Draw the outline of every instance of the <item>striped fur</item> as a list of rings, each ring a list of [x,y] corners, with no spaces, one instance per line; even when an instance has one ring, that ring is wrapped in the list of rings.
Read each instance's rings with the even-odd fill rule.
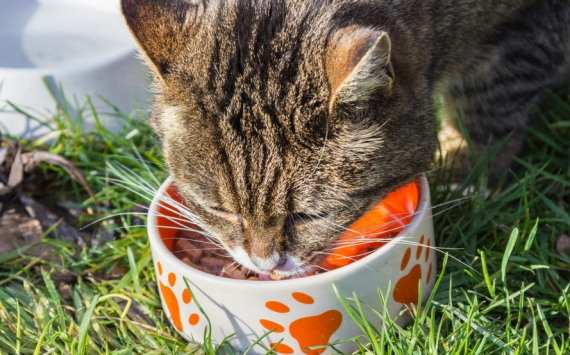
[[[155,76],[156,98],[151,122],[161,138],[166,162],[183,196],[207,229],[238,254],[248,266],[256,259],[265,270],[296,259],[296,267],[281,273],[299,273],[317,263],[321,251],[328,249],[349,225],[390,191],[408,182],[427,169],[435,152],[436,124],[432,108],[434,95],[443,95],[450,118],[459,108],[467,123],[478,152],[483,153],[490,136],[493,144],[513,130],[518,130],[493,169],[496,175],[507,166],[518,146],[530,105],[544,87],[554,84],[568,61],[570,6],[569,0],[212,0],[122,0],[124,18]],[[458,166],[465,167],[469,158],[462,153]],[[454,129],[456,142],[462,140]]]

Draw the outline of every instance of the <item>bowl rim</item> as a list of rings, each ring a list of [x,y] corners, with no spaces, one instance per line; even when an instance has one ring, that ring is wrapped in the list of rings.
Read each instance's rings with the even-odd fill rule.
[[[416,180],[419,184],[418,206],[410,223],[394,238],[388,242],[382,247],[361,259],[340,268],[312,276],[283,280],[276,282],[254,282],[247,280],[232,279],[214,275],[196,269],[184,263],[167,249],[159,235],[156,224],[158,207],[160,202],[158,196],[163,195],[173,181],[171,175],[164,181],[156,193],[149,207],[147,217],[147,229],[151,250],[162,254],[160,261],[165,261],[164,257],[168,258],[174,270],[188,276],[190,281],[201,279],[206,282],[240,287],[244,285],[261,288],[272,287],[282,287],[302,289],[317,284],[329,284],[356,272],[367,265],[387,256],[391,250],[400,245],[396,240],[408,235],[422,223],[430,204],[430,195],[428,182],[425,174],[421,174]]]

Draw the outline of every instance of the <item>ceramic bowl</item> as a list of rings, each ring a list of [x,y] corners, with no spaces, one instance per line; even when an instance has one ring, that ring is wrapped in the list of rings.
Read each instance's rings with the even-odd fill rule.
[[[429,189],[426,178],[422,175],[419,179],[419,200],[416,212],[411,221],[397,237],[369,255],[351,264],[329,272],[307,277],[278,281],[254,281],[229,279],[204,273],[185,264],[171,253],[176,233],[178,213],[164,202],[165,193],[172,194],[175,189],[170,178],[164,182],[150,206],[148,217],[148,231],[159,291],[163,307],[174,328],[187,340],[202,341],[208,322],[197,306],[197,300],[211,321],[212,340],[218,343],[228,336],[235,333],[228,341],[237,351],[243,351],[269,330],[277,329],[259,342],[268,349],[278,344],[274,351],[280,354],[318,354],[334,352],[330,347],[307,351],[307,347],[324,346],[333,342],[361,335],[362,331],[342,306],[333,290],[333,284],[344,298],[352,297],[354,291],[362,303],[367,318],[376,326],[380,325],[380,319],[372,309],[384,311],[378,290],[386,296],[386,310],[391,317],[396,317],[405,306],[418,301],[419,283],[421,279],[422,299],[426,299],[433,287],[436,276],[436,263]],[[339,345],[338,349],[344,352],[352,352],[358,347],[354,342]],[[256,346],[251,353],[266,353],[262,347]],[[407,317],[399,317],[397,322],[401,324],[407,322]],[[186,289],[185,278],[194,296]]]
[[[49,131],[43,125],[48,124],[56,106],[56,100],[63,106],[63,99],[59,88],[61,83],[68,102],[68,109],[74,118],[79,110],[85,108],[85,125],[87,130],[94,126],[94,120],[86,103],[86,96],[90,94],[101,119],[108,129],[115,131],[121,126],[113,109],[95,94],[101,95],[127,114],[140,106],[144,108],[149,97],[147,71],[141,61],[136,56],[136,46],[124,24],[120,13],[118,0],[3,0],[0,13],[0,107],[0,131],[27,138],[41,135]],[[39,120],[30,119],[15,110],[8,102],[13,103]],[[55,100],[46,87],[46,83],[56,95]]]

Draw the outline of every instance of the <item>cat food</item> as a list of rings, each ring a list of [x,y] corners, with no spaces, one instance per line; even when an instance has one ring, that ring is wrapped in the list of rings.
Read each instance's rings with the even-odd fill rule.
[[[321,268],[320,272],[333,270],[347,265],[368,255],[384,245],[388,241],[398,235],[410,222],[417,207],[418,201],[418,190],[417,183],[412,183],[391,193],[375,207],[352,225],[337,243],[337,248],[320,264]],[[254,281],[279,280],[284,279],[277,274],[265,275],[260,275],[236,263],[224,248],[195,231],[182,230],[177,233],[172,250],[173,254],[189,266],[210,274],[233,279]],[[306,275],[314,275],[315,272]]]
[[[199,270],[210,274],[228,278],[245,280],[246,279],[257,280],[257,275],[244,268],[240,265],[234,262],[230,255],[225,250],[203,236],[196,232],[182,230],[178,232],[174,246],[173,253],[174,255],[188,265]]]
[[[267,275],[259,275],[235,262],[225,249],[215,244],[200,234],[196,232],[182,230],[178,232],[173,250],[173,254],[187,265],[204,272],[214,275],[233,279],[257,281],[260,280],[279,280],[283,278],[275,274]]]

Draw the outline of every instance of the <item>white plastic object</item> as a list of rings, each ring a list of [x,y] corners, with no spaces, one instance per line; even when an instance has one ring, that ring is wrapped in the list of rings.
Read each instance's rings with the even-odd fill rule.
[[[145,109],[149,98],[147,69],[136,55],[136,46],[121,18],[118,0],[0,0],[0,109],[0,132],[28,138],[42,135],[49,131],[43,124],[49,123],[56,111],[56,102],[64,106],[60,84],[67,99],[68,109],[73,119],[82,108],[86,129],[91,129],[95,123],[86,99],[89,94],[103,124],[116,133],[122,124],[113,109],[97,96],[101,95],[127,114],[138,108]],[[11,103],[40,121],[30,118],[14,109]],[[47,90],[46,84],[50,87],[56,98]]]

